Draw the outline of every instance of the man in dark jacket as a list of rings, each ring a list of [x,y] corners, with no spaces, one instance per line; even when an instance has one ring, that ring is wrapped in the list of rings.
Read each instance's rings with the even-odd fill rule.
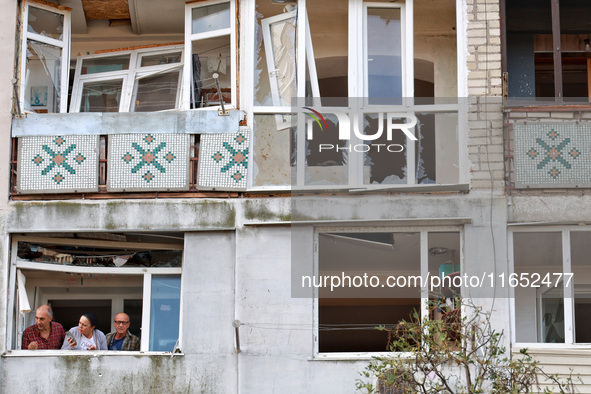
[[[115,316],[114,325],[116,332],[110,333],[106,335],[107,343],[108,350],[138,351],[140,350],[140,339],[136,336],[129,332],[130,320],[129,316],[124,313],[119,313]]]

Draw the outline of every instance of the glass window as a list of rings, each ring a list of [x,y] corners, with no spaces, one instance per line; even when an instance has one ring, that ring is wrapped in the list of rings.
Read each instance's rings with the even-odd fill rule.
[[[116,52],[107,55],[79,57],[72,92],[72,99],[70,107],[72,112],[126,112],[131,111],[141,112],[158,111],[174,109],[179,106],[182,81],[181,71],[183,66],[181,62],[183,51],[178,45],[170,48],[143,48],[122,53]],[[171,49],[168,53],[165,49]]]
[[[69,11],[56,9],[48,5],[40,4],[32,4],[27,2],[24,8],[25,12],[24,17],[26,24],[18,35],[22,37],[21,45],[20,80],[19,102],[21,111],[27,112],[46,113],[66,112],[68,103],[66,99],[67,95],[68,83],[69,50],[67,50],[70,38]]]
[[[230,3],[222,3],[213,5],[200,7],[192,9],[192,34],[200,33],[229,28],[230,26]]]
[[[232,84],[232,75],[234,67],[231,60],[231,41],[230,36],[223,36],[194,41],[193,44],[193,70],[194,86],[199,86],[194,92],[197,107],[217,106],[221,102],[215,82],[214,74],[217,74],[224,103],[227,104],[231,102]]]
[[[180,275],[174,276],[154,275],[152,278],[151,309],[150,330],[150,350],[159,351],[172,351],[174,348],[179,336],[180,295],[180,290],[181,280]]]
[[[63,40],[64,24],[64,15],[52,12],[32,6],[30,5],[27,20],[28,24],[27,29],[28,32],[59,40]]]
[[[123,87],[123,82],[122,78],[117,80],[107,81],[89,82],[85,83],[82,92],[82,97],[80,109],[80,112],[118,112],[120,108],[121,94]]]
[[[140,67],[144,67],[168,64],[181,63],[182,52],[178,51],[178,52],[165,53],[161,54],[151,55],[145,55],[141,57]]]
[[[405,332],[399,324],[403,321],[410,322],[414,314],[435,319],[444,319],[446,313],[460,313],[456,306],[456,300],[460,295],[459,290],[443,286],[428,288],[427,282],[423,283],[420,278],[428,275],[444,277],[458,275],[461,269],[460,252],[460,235],[459,231],[437,232],[412,230],[391,232],[328,232],[318,234],[318,274],[314,285],[318,290],[318,351],[322,353],[343,352],[381,352],[391,350],[390,343]],[[441,304],[433,311],[429,311],[426,307],[428,299]],[[421,270],[422,257],[428,258],[428,273]],[[427,237],[428,248],[423,249],[422,237]],[[380,325],[386,330],[377,330]]]
[[[180,70],[136,79],[136,91],[135,98],[132,103],[131,111],[139,112],[162,111],[160,110],[175,109],[179,90]]]
[[[79,316],[86,312],[93,312],[98,317],[97,328],[105,333],[113,332],[113,318],[118,312],[128,313],[131,323],[128,329],[142,340],[141,351],[172,351],[179,337],[181,268],[182,264],[182,235],[168,233],[167,238],[176,240],[152,245],[155,236],[142,234],[109,234],[97,240],[95,234],[77,233],[75,238],[22,238],[13,242],[18,280],[15,291],[15,311],[26,305],[32,312],[23,311],[13,324],[14,332],[12,343],[13,349],[19,349],[23,330],[34,323],[35,309],[40,305],[49,304],[53,309],[55,321],[61,323],[66,330],[77,325]]]
[[[91,58],[83,59],[81,73],[82,75],[114,71],[129,70],[130,54],[126,54],[124,55],[118,55],[101,57]]]
[[[297,62],[296,55],[296,37],[297,15],[294,6],[287,7],[292,11],[286,12],[283,5],[269,0],[257,1],[256,26],[255,60],[254,76],[255,80],[254,105],[291,106],[291,97],[296,97],[296,84],[297,80],[296,69]]]
[[[564,301],[563,282],[556,274],[563,273],[562,238],[562,232],[528,232],[513,234],[514,250],[514,273],[519,277],[527,277],[533,282],[532,286],[515,286],[516,336],[516,342],[565,343]]]
[[[401,16],[400,9],[392,8],[367,8],[367,81],[368,97],[382,98],[395,97],[402,97],[402,81]]]
[[[29,109],[36,110],[40,112],[59,112],[60,104],[60,94],[62,63],[62,49],[54,46],[30,40],[27,44],[26,71],[25,82],[26,87],[25,92],[25,109]]]

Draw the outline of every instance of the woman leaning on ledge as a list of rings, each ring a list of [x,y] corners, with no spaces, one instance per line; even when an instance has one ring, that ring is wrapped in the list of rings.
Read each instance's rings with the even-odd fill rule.
[[[85,313],[80,317],[78,327],[72,327],[66,334],[66,338],[62,346],[61,350],[108,350],[107,345],[106,338],[103,332],[95,328],[97,322],[94,314],[90,313]]]

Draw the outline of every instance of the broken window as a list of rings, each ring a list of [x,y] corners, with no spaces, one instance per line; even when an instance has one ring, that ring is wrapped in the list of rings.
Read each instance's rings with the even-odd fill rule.
[[[255,56],[253,116],[275,113],[277,131],[284,129],[297,130],[293,153],[283,155],[282,168],[287,168],[288,163],[295,167],[291,185],[302,189],[373,188],[436,184],[455,184],[460,183],[458,111],[460,106],[457,100],[436,100],[432,97],[457,97],[457,43],[455,1],[447,0],[435,4],[425,0],[402,3],[352,1],[348,2],[308,0],[304,11],[293,1],[280,2],[260,0],[252,12],[256,23],[252,38]],[[386,113],[415,116],[418,123],[407,129],[418,138],[413,139],[398,130],[391,136],[384,133],[379,137],[371,138],[381,128],[386,131]],[[352,125],[356,116],[360,133],[344,140],[339,132],[341,119],[334,114],[339,111],[347,114]],[[260,178],[272,179],[276,168],[254,161]],[[419,102],[405,99],[412,96],[429,98]],[[407,123],[408,119],[400,118],[393,123]],[[298,24],[304,18],[309,26],[303,27]],[[305,72],[305,78],[298,78],[297,72]],[[259,131],[255,130],[255,150],[258,143],[256,137]],[[298,43],[306,40],[305,50]],[[252,183],[252,188],[260,187],[261,183]],[[379,122],[380,111],[385,117]],[[287,146],[275,147],[287,151]]]
[[[39,305],[48,304],[52,307],[55,320],[63,325],[65,330],[77,325],[80,314],[91,311],[98,317],[97,329],[107,333],[113,331],[112,322],[115,315],[120,312],[128,313],[132,323],[130,330],[142,340],[141,351],[173,351],[179,338],[180,292],[183,240],[182,234],[104,234],[78,233],[57,235],[62,237],[15,237],[13,241],[14,253],[13,289],[17,295],[14,306],[15,322],[11,343],[12,349],[19,349],[23,330],[34,323],[34,312]]]
[[[162,46],[154,48],[143,48],[129,51],[117,51],[101,54],[78,57],[73,87],[70,112],[148,112],[174,109],[179,107],[182,78],[183,58],[183,46]]]
[[[235,8],[234,2],[222,1],[187,4],[187,18],[191,18],[186,22],[185,43],[187,52],[191,54],[190,61],[187,62],[188,71],[184,74],[190,77],[190,86],[186,100],[191,103],[191,108],[201,108],[211,106],[219,106],[222,99],[225,105],[236,105],[236,71]],[[221,98],[216,85],[216,78],[219,83]]]
[[[20,77],[20,107],[22,111],[32,111],[40,113],[66,112],[67,104],[67,93],[70,32],[69,28],[70,14],[69,10],[63,7],[27,2],[23,18],[22,47]]]
[[[512,236],[513,244],[513,274],[508,278],[515,293],[515,342],[546,343],[591,343],[591,337],[588,333],[589,315],[591,308],[591,267],[587,258],[591,252],[591,232],[577,229],[550,230],[536,230],[529,232],[514,232]]]
[[[399,5],[391,5],[386,8],[365,5],[364,9],[365,14],[364,24],[366,41],[364,46],[366,53],[365,75],[366,81],[365,86],[366,90],[365,97],[374,98],[403,97],[402,81],[403,77],[402,72],[402,33],[403,29],[401,15],[402,11]]]
[[[563,0],[543,3],[533,0],[506,1],[506,70],[508,74],[508,97],[519,98],[563,98],[577,101],[591,96],[591,45],[591,25],[582,21],[581,16],[589,14],[590,8],[588,2],[579,0]]]
[[[461,239],[459,230],[428,231],[419,229],[408,229],[407,231],[381,232],[360,231],[354,232],[337,231],[321,232],[318,236],[318,274],[313,285],[318,290],[318,353],[347,352],[380,352],[394,350],[389,347],[393,340],[404,334],[402,321],[410,321],[415,313],[425,318],[443,319],[445,313],[455,313],[460,289],[449,287],[444,281],[440,286],[429,288],[420,278],[429,276],[452,277],[461,271]],[[439,303],[438,314],[430,313],[427,301]],[[377,330],[380,325],[386,330]],[[423,267],[422,261],[429,263]]]

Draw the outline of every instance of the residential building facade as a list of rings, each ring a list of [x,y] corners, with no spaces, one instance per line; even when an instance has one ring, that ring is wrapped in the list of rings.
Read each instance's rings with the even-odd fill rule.
[[[493,311],[493,324],[513,353],[526,346],[550,372],[567,373],[570,366],[581,377],[580,392],[590,391],[586,326],[588,224],[591,220],[587,191],[591,169],[589,86],[591,22],[579,16],[589,14],[589,5],[575,0],[560,0],[545,9],[532,0],[407,0],[366,2],[362,0],[270,0],[152,1],[23,0],[3,2],[1,91],[2,160],[0,164],[2,259],[0,319],[0,391],[58,392],[84,388],[91,391],[245,393],[258,392],[354,392],[359,374],[375,355],[388,350],[389,335],[374,328],[380,324],[392,328],[416,311],[428,319],[427,302],[453,290]],[[131,317],[131,331],[141,338],[141,352],[34,350],[21,349],[21,332],[33,323],[36,307],[50,303],[56,320],[69,330],[87,310],[98,315],[97,329],[110,333],[114,316],[123,311]],[[413,278],[468,278],[462,286],[408,282]]]

